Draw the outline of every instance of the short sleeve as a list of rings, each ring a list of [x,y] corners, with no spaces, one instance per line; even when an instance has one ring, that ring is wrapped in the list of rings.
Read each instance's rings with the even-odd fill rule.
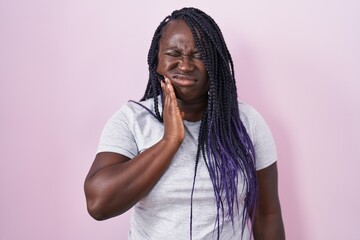
[[[118,111],[114,114],[111,117],[107,122],[104,127],[101,134],[97,150],[97,153],[104,152],[112,152],[121,154],[130,158],[132,158],[138,154],[138,148],[133,134],[129,125],[129,114],[132,114],[128,110],[126,106],[124,106]]]
[[[244,124],[253,143],[255,151],[256,159],[256,170],[260,170],[265,168],[277,161],[277,152],[275,142],[272,134],[270,129],[264,119],[259,112],[249,105],[241,104],[239,108],[243,108],[245,115]]]

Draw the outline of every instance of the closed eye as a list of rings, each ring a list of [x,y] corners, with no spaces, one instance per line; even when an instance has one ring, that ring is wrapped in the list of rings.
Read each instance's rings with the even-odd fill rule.
[[[184,56],[188,56],[190,57],[197,60],[202,60],[202,56],[200,52],[196,51],[192,53],[191,54],[190,56],[188,55],[183,55],[181,51],[174,50],[172,51],[168,51],[164,53],[166,55],[171,57],[178,58]]]
[[[201,61],[202,57],[202,56],[200,52],[196,52],[194,53],[193,54],[193,58],[196,59],[200,59]]]
[[[166,52],[165,55],[173,57],[181,57],[181,53],[177,51],[168,51],[170,52]]]

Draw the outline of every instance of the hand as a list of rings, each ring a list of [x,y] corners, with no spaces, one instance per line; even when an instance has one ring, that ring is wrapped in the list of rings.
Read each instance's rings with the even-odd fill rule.
[[[184,113],[180,111],[178,106],[176,97],[173,86],[168,78],[165,78],[165,82],[161,81],[161,85],[164,96],[164,108],[163,112],[164,130],[164,134],[163,139],[172,141],[176,141],[179,145],[183,142],[184,138],[184,125],[183,123]]]

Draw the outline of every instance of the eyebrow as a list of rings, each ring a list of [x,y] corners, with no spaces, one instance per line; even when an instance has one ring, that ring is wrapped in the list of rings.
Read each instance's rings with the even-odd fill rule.
[[[163,47],[164,51],[173,50],[178,51],[182,51],[184,50],[176,46],[171,46],[169,47],[164,48]],[[195,48],[190,49],[191,52],[199,52],[199,48],[195,47]]]

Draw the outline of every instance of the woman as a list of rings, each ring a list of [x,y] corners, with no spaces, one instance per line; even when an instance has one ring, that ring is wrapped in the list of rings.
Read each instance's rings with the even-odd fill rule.
[[[155,32],[148,55],[149,73],[149,80],[144,96],[139,103],[131,101],[114,114],[105,126],[100,141],[97,155],[85,181],[85,191],[88,209],[91,216],[98,220],[106,219],[122,214],[134,206],[131,221],[129,239],[249,239],[252,231],[255,239],[285,239],[277,187],[276,149],[270,131],[261,116],[250,106],[244,103],[238,103],[232,60],[220,30],[212,18],[200,10],[193,8],[184,8],[174,12],[161,23]]]

